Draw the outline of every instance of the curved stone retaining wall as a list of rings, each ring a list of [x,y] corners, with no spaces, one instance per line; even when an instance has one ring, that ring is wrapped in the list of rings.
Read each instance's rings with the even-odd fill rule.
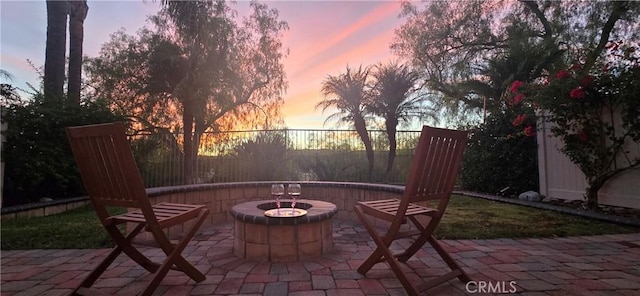
[[[357,202],[392,198],[399,198],[402,193],[403,186],[366,183],[307,181],[270,181],[266,182],[248,182],[201,184],[179,186],[148,188],[147,192],[152,204],[163,202],[194,204],[205,204],[211,212],[203,227],[210,226],[234,220],[229,213],[233,206],[244,202],[270,199],[270,186],[275,183],[300,183],[302,187],[301,199],[311,199],[325,201],[336,204],[338,212],[334,218],[340,219],[357,220],[353,208]],[[66,200],[62,200],[16,207],[12,209],[2,208],[2,220],[11,219],[17,217],[43,216],[58,213],[91,203],[87,197],[79,197]],[[182,228],[170,229],[170,234],[174,232],[178,233],[182,232]]]
[[[334,218],[346,220],[357,220],[353,208],[358,201],[376,200],[401,197],[403,186],[365,183],[333,182],[323,182],[309,181],[305,182],[287,181],[275,181],[271,182],[250,182],[203,184],[167,187],[150,188],[147,191],[153,204],[163,202],[194,204],[206,204],[211,214],[202,227],[215,225],[220,223],[233,221],[233,217],[229,213],[234,205],[250,201],[270,200],[270,189],[272,183],[300,183],[302,187],[301,199],[309,199],[325,201],[335,204],[338,212]],[[170,233],[182,233],[182,228],[170,229]]]

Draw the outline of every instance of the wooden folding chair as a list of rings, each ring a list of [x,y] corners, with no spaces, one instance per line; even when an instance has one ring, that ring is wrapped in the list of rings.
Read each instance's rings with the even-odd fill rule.
[[[152,206],[145,191],[141,176],[136,165],[125,134],[125,128],[121,122],[66,128],[67,134],[86,189],[101,223],[117,245],[113,250],[80,284],[70,295],[95,295],[99,292],[88,290],[122,251],[133,260],[150,272],[154,274],[140,295],[151,295],[171,268],[181,271],[197,282],[203,281],[206,277],[185,259],[181,254],[208,214],[208,209],[203,205],[161,203]],[[131,240],[143,230],[150,232],[157,244],[167,256],[161,264],[153,262],[134,247]],[[182,224],[194,220],[177,244],[172,243],[163,230],[172,226]],[[120,215],[109,215],[106,206],[123,207],[129,208],[127,213]],[[124,235],[117,226],[124,223],[132,223],[136,225],[130,233]]]
[[[408,177],[407,183],[401,199],[394,199],[360,202],[355,205],[355,212],[378,247],[361,265],[358,269],[358,273],[365,274],[376,264],[382,262],[387,262],[401,282],[408,294],[415,295],[456,277],[465,283],[471,280],[434,237],[433,233],[443,216],[451,195],[467,140],[467,132],[435,128],[424,126],[419,141]],[[405,262],[417,252],[428,241],[452,271],[429,281],[416,285],[412,284],[405,273],[400,262]],[[409,237],[415,238],[413,242],[404,252],[397,254],[393,254],[390,249],[392,242],[399,239]],[[385,220],[389,226],[384,234],[378,231],[374,223],[374,218]],[[432,208],[423,204],[427,201],[438,201],[437,208]],[[413,226],[405,225],[407,221],[411,221]]]

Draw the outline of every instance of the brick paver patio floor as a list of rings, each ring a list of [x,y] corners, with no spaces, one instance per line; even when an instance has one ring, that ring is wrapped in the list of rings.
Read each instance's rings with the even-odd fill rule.
[[[172,271],[165,277],[155,295],[380,295],[405,295],[404,289],[386,264],[378,264],[364,276],[355,271],[362,261],[373,250],[374,245],[361,225],[355,222],[334,221],[334,251],[320,258],[290,263],[273,263],[243,260],[232,255],[233,235],[232,223],[204,229],[186,249],[185,257],[207,275],[207,280],[197,284],[181,273]],[[443,240],[444,245],[474,281],[487,283],[494,292],[510,292],[513,284],[520,295],[640,295],[640,233],[632,234],[583,237],[535,239]],[[1,295],[66,295],[97,263],[109,249],[76,249],[70,250],[1,251]],[[103,292],[118,295],[131,295],[140,290],[149,277],[148,273],[122,254],[94,286]],[[427,279],[443,271],[445,266],[429,247],[425,247],[407,263],[415,270],[414,280]],[[468,286],[455,279],[427,292],[431,295],[466,295],[478,291],[479,286]],[[164,257],[154,249],[149,249],[144,253],[160,260]]]

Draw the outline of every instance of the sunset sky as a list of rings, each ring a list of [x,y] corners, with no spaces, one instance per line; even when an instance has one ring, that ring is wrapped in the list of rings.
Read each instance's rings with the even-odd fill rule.
[[[354,67],[371,65],[397,59],[388,49],[394,35],[394,30],[402,25],[403,20],[398,17],[401,7],[399,1],[261,1],[280,11],[280,19],[288,22],[290,30],[285,33],[283,43],[290,53],[284,62],[289,85],[282,108],[287,128],[333,128],[333,123],[323,126],[324,119],[332,112],[322,113],[314,107],[322,98],[320,91],[322,81],[328,75],[337,75],[344,71],[347,65]],[[38,75],[26,60],[30,60],[37,68],[44,65],[46,31],[46,1],[12,1],[0,0],[0,68],[14,75],[13,84],[26,89],[26,83],[39,84]],[[155,14],[159,9],[159,1],[94,1],[88,0],[89,11],[85,24],[84,54],[96,58],[102,44],[109,40],[109,35],[121,28],[125,28],[128,34],[132,34],[145,25],[147,16]],[[238,1],[233,7],[241,12],[249,7],[247,1]]]

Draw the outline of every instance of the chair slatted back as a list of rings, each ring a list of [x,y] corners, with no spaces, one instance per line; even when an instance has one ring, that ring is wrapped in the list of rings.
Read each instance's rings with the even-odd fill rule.
[[[443,217],[451,196],[467,140],[467,132],[423,126],[408,176],[407,182],[401,199],[389,199],[361,202],[355,205],[354,210],[357,216],[373,239],[377,247],[358,268],[358,273],[365,274],[376,264],[382,262],[387,263],[409,295],[416,295],[456,277],[466,284],[472,280],[439,243],[433,234]],[[428,242],[452,271],[420,283],[408,277],[400,263],[406,263]],[[390,247],[395,240],[409,238],[413,238],[413,242],[402,252],[392,251]],[[378,222],[370,217],[386,220],[391,222],[385,233],[379,231]],[[432,206],[418,203],[438,200],[437,210]]]
[[[440,200],[443,205],[439,204],[438,208],[444,209],[453,190],[467,140],[467,132],[454,130],[436,128],[424,126],[422,130],[418,145],[415,152],[404,193],[402,199],[401,208],[405,208],[410,203],[433,200]]]
[[[103,212],[97,207],[111,206],[135,208],[152,208],[146,194],[144,184],[133,157],[122,122],[114,122],[116,123],[100,124],[75,127],[70,127],[66,129],[73,153],[80,171],[84,185],[90,198],[98,211]],[[107,217],[99,217],[103,220]]]

